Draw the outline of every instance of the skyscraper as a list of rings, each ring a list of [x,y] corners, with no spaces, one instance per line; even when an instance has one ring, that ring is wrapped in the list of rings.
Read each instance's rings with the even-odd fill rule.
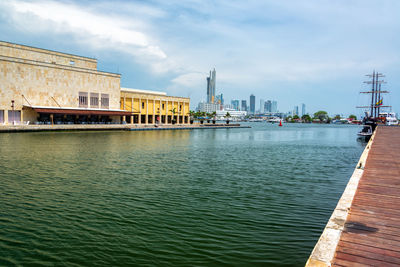
[[[215,67],[213,71],[210,71],[210,75],[211,76],[207,77],[207,102],[210,103],[214,103],[215,99],[215,94],[216,78],[216,74]]]
[[[254,115],[255,113],[255,97],[252,93],[250,96],[250,113]]]
[[[301,114],[302,116],[306,114],[306,107],[304,103],[302,105],[302,110]]]
[[[262,99],[260,99],[260,108],[259,109],[260,113],[264,113],[264,100]]]
[[[297,106],[295,106],[293,112],[293,116],[297,115],[298,117],[299,113],[299,107]]]
[[[241,103],[241,110],[243,111],[247,111],[247,101],[246,100],[242,100]]]
[[[271,112],[273,113],[277,113],[278,112],[277,105],[277,101],[272,101],[271,106]]]
[[[264,108],[265,112],[272,112],[271,105],[271,100],[267,100],[265,103]]]
[[[232,99],[231,104],[233,108],[233,109],[238,110],[239,110],[239,100],[233,100]]]

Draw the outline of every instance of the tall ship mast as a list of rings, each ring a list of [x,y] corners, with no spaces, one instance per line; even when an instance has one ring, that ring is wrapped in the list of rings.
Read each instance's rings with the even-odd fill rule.
[[[375,119],[375,120],[379,117],[381,108],[391,108],[391,106],[383,105],[383,94],[389,93],[389,91],[383,90],[381,90],[381,84],[386,83],[383,79],[382,81],[381,78],[385,77],[382,73],[376,72],[374,70],[372,74],[365,75],[371,79],[372,80],[366,81],[363,83],[370,84],[371,84],[371,91],[363,91],[359,93],[367,94],[371,94],[371,98],[370,102],[371,104],[367,106],[357,106],[357,108],[362,108],[368,110],[369,110],[369,114],[366,116],[370,119]]]

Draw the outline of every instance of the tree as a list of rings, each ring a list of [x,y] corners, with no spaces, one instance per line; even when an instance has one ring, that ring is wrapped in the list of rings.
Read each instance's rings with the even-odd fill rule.
[[[224,117],[226,118],[226,124],[229,124],[229,119],[231,116],[232,115],[228,112],[227,112]]]
[[[190,123],[193,124],[193,119],[196,118],[196,114],[198,113],[192,110],[189,111]]]
[[[330,121],[328,114],[326,111],[319,111],[315,113],[314,114],[314,119],[318,119],[322,122],[323,121],[327,122]]]
[[[357,120],[357,116],[352,114],[350,116],[349,114],[349,119]]]
[[[215,124],[216,120],[216,115],[217,115],[216,111],[214,111],[210,114],[213,120],[213,124]]]
[[[175,124],[176,123],[175,114],[177,113],[176,108],[171,109],[170,111],[172,114],[172,124]]]
[[[292,120],[292,116],[287,116],[285,119],[286,122],[291,122]]]
[[[300,118],[297,114],[293,116],[293,119],[296,120]]]
[[[308,123],[312,121],[312,118],[307,114],[306,114],[301,117],[301,118],[303,122]]]

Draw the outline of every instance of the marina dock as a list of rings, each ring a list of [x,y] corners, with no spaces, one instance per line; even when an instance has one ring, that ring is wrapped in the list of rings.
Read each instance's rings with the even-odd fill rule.
[[[400,155],[400,127],[379,126],[367,145],[347,186],[338,204],[326,226],[308,261],[306,266],[400,266]]]
[[[143,125],[121,124],[70,124],[72,125],[64,124],[54,125],[4,125],[0,126],[0,133],[9,132],[30,132],[53,131],[109,131],[114,130],[139,131],[162,130],[183,130],[206,129],[219,129],[242,128],[251,128],[248,126],[242,126],[239,124],[189,124],[173,125],[169,124],[165,125]]]

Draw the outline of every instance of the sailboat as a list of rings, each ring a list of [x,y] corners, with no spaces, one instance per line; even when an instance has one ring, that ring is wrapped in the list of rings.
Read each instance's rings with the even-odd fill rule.
[[[386,77],[381,73],[373,71],[374,73],[365,75],[372,79],[363,83],[371,84],[371,91],[365,91],[359,92],[365,94],[370,94],[371,96],[370,105],[364,106],[360,106],[356,107],[366,109],[365,114],[363,121],[363,126],[362,130],[358,134],[358,136],[363,137],[368,140],[372,135],[378,123],[378,122],[382,122],[382,118],[380,116],[380,108],[391,108],[391,106],[387,106],[383,105],[383,94],[389,93],[389,92],[381,89],[381,85],[386,82],[380,78]]]

